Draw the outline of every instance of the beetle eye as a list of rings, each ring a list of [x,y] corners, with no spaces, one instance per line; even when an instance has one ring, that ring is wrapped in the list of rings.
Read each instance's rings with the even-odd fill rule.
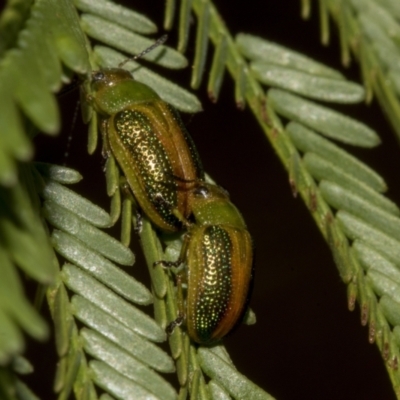
[[[198,186],[194,191],[194,193],[196,196],[206,198],[208,196],[209,192],[208,188],[204,186]]]

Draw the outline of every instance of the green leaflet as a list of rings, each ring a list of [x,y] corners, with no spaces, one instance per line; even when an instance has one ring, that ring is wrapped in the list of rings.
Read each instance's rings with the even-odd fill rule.
[[[84,12],[90,12],[91,14],[99,16],[116,23],[128,29],[144,34],[149,34],[157,32],[157,28],[154,23],[143,15],[114,3],[106,0],[74,0],[75,7]]]
[[[275,110],[280,114],[286,118],[303,124],[310,128],[317,130],[326,136],[344,143],[362,147],[374,147],[380,143],[378,135],[371,129],[362,123],[359,122],[332,110],[278,89],[270,89],[268,92],[268,98]]]

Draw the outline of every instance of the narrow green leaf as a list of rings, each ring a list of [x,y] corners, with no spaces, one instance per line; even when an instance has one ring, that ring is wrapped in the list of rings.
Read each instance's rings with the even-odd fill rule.
[[[51,283],[54,278],[54,268],[52,263],[47,256],[47,249],[44,247],[38,247],[39,245],[43,245],[38,238],[34,237],[31,232],[22,229],[10,221],[0,217],[0,224],[3,236],[5,239],[12,258],[18,266],[24,270],[27,274],[42,283]]]
[[[225,65],[227,57],[227,40],[225,36],[221,34],[216,45],[216,49],[215,50],[211,67],[207,90],[211,101],[215,102],[217,101],[222,84],[225,70]]]
[[[289,164],[289,182],[291,186],[293,196],[296,197],[298,193],[299,190],[301,190],[306,187],[304,184],[304,179],[302,175],[300,167],[301,163],[300,157],[298,153],[297,152],[293,152],[290,157]]]
[[[374,270],[388,277],[400,285],[400,270],[398,266],[388,260],[379,253],[373,249],[372,249],[362,241],[356,240],[353,245],[354,250],[355,249],[357,257],[363,267],[367,271]]]
[[[361,162],[356,158],[340,148],[333,143],[300,124],[294,122],[290,122],[285,129],[297,148],[304,152],[313,152],[335,165],[339,165],[348,174],[361,181],[373,189],[379,192],[383,192],[387,190],[386,184],[382,177],[365,164]]]
[[[397,0],[376,0],[376,2],[380,4],[384,7],[393,15],[398,19],[400,19],[400,5]]]
[[[181,387],[186,386],[188,385],[189,375],[189,363],[188,361],[189,357],[190,339],[186,334],[183,339],[184,341],[183,351],[180,356],[176,361],[177,373],[178,381]]]
[[[54,300],[54,307],[53,316],[55,328],[55,338],[57,353],[60,358],[66,355],[69,349],[70,342],[71,338],[71,325],[72,321],[70,316],[69,299],[64,285],[60,284],[56,292]]]
[[[62,391],[59,397],[60,400],[65,400],[69,399],[72,389],[78,375],[81,364],[83,357],[82,351],[70,346],[69,352],[67,356],[66,368],[65,379]]]
[[[361,325],[366,326],[369,320],[370,306],[371,302],[376,302],[375,295],[371,296],[372,292],[369,285],[365,283],[365,274],[359,267],[355,275],[355,279],[352,283],[351,281],[347,288],[351,290],[351,286],[355,285],[354,297],[350,294],[348,303],[348,307],[351,312],[355,309],[355,303],[356,297],[359,304],[361,313]],[[357,260],[352,250],[349,252],[353,263],[357,265]],[[359,284],[356,284],[355,280],[359,281]]]
[[[166,313],[166,306],[164,300],[155,295],[153,299],[153,306],[155,319],[162,328],[165,329],[168,323]]]
[[[210,14],[208,2],[203,2],[201,5],[200,17],[197,25],[196,42],[195,53],[192,76],[191,81],[191,88],[198,89],[201,83],[205,65],[206,61],[208,45],[209,35]]]
[[[55,393],[58,393],[64,388],[66,379],[67,362],[68,362],[66,355],[65,357],[64,357],[60,359],[59,360],[55,368],[55,376],[53,385],[53,389]]]
[[[58,270],[54,264],[54,253],[52,249],[42,222],[38,214],[39,200],[35,192],[36,189],[30,167],[26,165],[21,165],[19,169],[21,185],[17,185],[10,189],[4,189],[0,187],[0,222],[2,233],[2,241],[5,245],[14,261],[32,277],[41,282],[47,284],[53,282]]]
[[[321,181],[319,187],[321,192],[327,203],[338,210],[344,210],[355,216],[360,218],[366,222],[372,227],[377,229],[387,234],[400,242],[400,219],[384,211],[372,204],[365,198],[363,198],[336,184],[328,181]]]
[[[47,338],[48,333],[48,329],[46,324],[39,314],[24,295],[21,283],[15,267],[7,255],[4,251],[0,251],[0,264],[1,268],[0,291],[0,308],[12,317],[13,321],[17,323],[28,333],[35,338],[41,340]]]
[[[143,224],[141,234],[140,234],[143,251],[145,256],[155,294],[159,299],[163,299],[165,297],[167,290],[167,285],[165,273],[161,265],[154,266],[154,263],[163,259],[163,254],[161,244],[157,236],[151,223],[145,218],[143,218]]]
[[[400,326],[395,326],[393,330],[393,335],[397,344],[397,346],[400,346]]]
[[[2,95],[0,98],[0,108],[1,112],[0,123],[0,129],[2,133],[2,148],[8,154],[12,155],[17,159],[21,161],[27,161],[31,159],[33,155],[33,145],[27,137],[25,133],[21,119],[20,111],[18,110],[17,105],[13,99],[15,89],[12,82],[7,78],[6,73],[0,73],[0,79],[2,90]]]
[[[381,27],[375,22],[375,17],[364,12],[362,12],[358,17],[363,33],[367,36],[372,43],[373,48],[381,62],[388,68],[390,68],[400,73],[400,50],[387,35]]]
[[[111,236],[100,230],[69,211],[63,207],[58,205],[52,201],[46,200],[43,206],[43,214],[50,224],[59,229],[70,234],[84,243],[91,249],[96,251],[111,260],[123,265],[129,266],[133,265],[135,260],[134,255],[129,249]]]
[[[324,45],[328,45],[329,43],[330,36],[329,19],[328,4],[323,0],[319,0],[318,2],[319,10],[320,23],[321,37],[321,43]]]
[[[113,317],[99,308],[89,301],[78,295],[74,295],[71,302],[74,315],[82,322],[100,333],[111,341],[118,345],[134,357],[143,363],[158,371],[166,373],[175,371],[174,363],[170,356],[161,349],[160,347],[138,335]]]
[[[4,148],[0,148],[0,185],[8,187],[12,187],[17,183],[18,179],[16,171],[16,164],[11,156],[6,152]]]
[[[382,109],[384,110],[387,117],[391,123],[393,128],[398,137],[400,134],[400,103],[397,96],[395,92],[395,88],[392,86],[388,76],[381,69],[377,68],[373,76],[374,80],[374,89],[377,99],[380,101]],[[399,379],[399,388],[400,386],[400,377]]]
[[[107,192],[108,196],[112,196],[118,188],[119,186],[119,172],[115,159],[111,154],[107,159],[105,168],[106,174]]]
[[[252,62],[251,69],[255,75],[255,77],[263,83],[270,86],[288,90],[297,94],[314,99],[323,101],[341,103],[357,103],[362,101],[365,96],[365,92],[362,86],[358,84],[344,80],[339,80],[334,78],[319,76],[289,68],[274,65],[276,64],[261,62]]]
[[[31,390],[26,384],[18,379],[17,379],[15,383],[15,388],[18,399],[19,400],[40,400]]]
[[[192,373],[191,385],[190,392],[190,398],[197,399],[201,398],[199,391],[199,384],[201,373],[202,372],[198,369],[195,369]]]
[[[83,339],[84,348],[86,352],[95,358],[105,363],[127,378],[137,383],[161,399],[170,400],[176,399],[177,395],[172,386],[152,370],[131,356],[120,347],[115,345],[101,335],[87,328],[83,328],[79,334]]]
[[[130,243],[131,236],[132,220],[132,203],[131,199],[126,198],[123,202],[122,208],[121,225],[121,242],[124,246],[128,247]]]
[[[147,339],[156,342],[160,342],[165,341],[166,337],[165,333],[153,319],[124,300],[86,273],[75,266],[66,264],[63,268],[62,276],[67,286],[76,293],[79,294],[93,303],[122,323],[130,329]]]
[[[108,394],[104,393],[100,396],[100,400],[113,400],[115,399]]]
[[[27,24],[27,28],[24,33],[26,41],[24,43],[22,33],[19,38],[19,43],[22,48],[27,47],[31,47],[35,53],[35,57],[38,61],[47,87],[52,93],[59,91],[62,85],[63,73],[61,61],[58,56],[53,36],[45,34],[45,25],[49,23],[44,21],[43,16],[38,13],[32,12],[33,18],[30,18]]]
[[[188,388],[186,387],[181,386],[180,389],[178,397],[178,400],[186,400],[188,397]]]
[[[306,72],[310,74],[328,77],[335,79],[344,79],[343,75],[340,72],[330,68],[307,57],[300,53],[291,50],[287,48],[259,37],[247,34],[239,33],[236,38],[237,43],[241,52],[249,59],[261,61],[295,69]]]
[[[398,284],[385,275],[377,271],[369,270],[367,276],[372,284],[375,292],[380,296],[387,295],[395,301],[400,303],[400,284]]]
[[[29,65],[33,60],[39,66],[41,77],[45,83],[43,88],[53,92],[58,91],[61,86],[62,71],[61,62],[57,56],[55,49],[51,40],[47,35],[44,35],[43,28],[44,23],[38,14],[32,13],[34,16],[27,21],[26,28],[20,34],[18,40],[18,45],[24,52],[25,60]],[[40,42],[36,39],[41,38]]]
[[[233,365],[233,363],[225,347],[221,344],[217,345],[216,345],[210,348],[210,351],[217,356],[230,365],[234,366]]]
[[[326,223],[327,241],[332,253],[332,255],[341,277],[344,283],[349,284],[354,278],[357,272],[354,267],[351,256],[349,252],[348,242],[342,231],[333,217],[329,218],[326,218]]]
[[[2,40],[0,47],[0,53],[2,58],[7,50],[15,46],[18,38],[18,34],[24,26],[29,15],[31,6],[32,6],[31,2],[15,3],[17,2],[8,2],[2,9],[2,14],[0,17],[0,36]]]
[[[303,19],[308,19],[310,16],[311,8],[311,4],[310,0],[301,0],[301,15]]]
[[[198,398],[202,400],[212,400],[209,393],[208,388],[208,387],[205,382],[205,379],[202,373],[200,374],[199,387],[199,396]]]
[[[370,61],[371,57],[371,49],[368,45],[366,41],[361,41],[359,48],[359,62],[361,70],[362,79],[366,92],[366,101],[365,99],[366,104],[371,104],[373,98],[374,92],[373,88],[374,82],[374,77],[371,73]]]
[[[172,29],[175,15],[176,5],[176,1],[174,0],[167,0],[166,2],[164,18],[164,29],[168,31]]]
[[[384,255],[390,260],[397,264],[400,264],[400,242],[372,227],[358,218],[344,211],[339,211],[336,215],[337,220],[339,221],[346,235],[353,240],[359,239],[367,243],[370,247],[375,249]]]
[[[190,16],[190,14],[193,0],[188,0],[181,3],[179,15],[179,33],[178,50],[183,54],[186,50],[187,45],[189,38]]]
[[[171,280],[167,280],[167,296],[166,300],[167,304],[166,306],[167,320],[171,323],[176,320],[178,316],[178,312],[176,304],[176,297],[174,288]],[[172,356],[175,360],[182,356],[183,352],[183,348],[182,331],[181,327],[176,326],[172,334],[168,336],[169,341],[170,351]]]
[[[350,41],[348,38],[351,36],[350,29],[352,18],[351,12],[349,7],[342,6],[338,8],[335,16],[336,18],[337,24],[339,28],[339,35],[341,54],[341,59],[342,63],[345,67],[349,66],[351,61],[350,46]]]
[[[168,80],[156,74],[149,70],[142,67],[137,63],[132,60],[125,65],[125,68],[133,73],[135,79],[149,86],[159,94],[162,99],[176,108],[180,111],[191,113],[198,112],[202,110],[201,102],[191,93]],[[103,67],[114,67],[124,60],[126,58],[120,53],[106,47],[100,46],[96,46],[94,52],[98,63]]]
[[[107,393],[103,393],[100,397],[100,400],[114,400],[114,397],[112,397],[108,394]]]
[[[257,400],[261,399],[270,400],[275,399],[241,374],[233,367],[214,354],[213,352],[206,348],[200,347],[198,350],[198,354],[203,371],[218,383],[222,385],[224,389],[228,391],[235,399],[242,400]]]
[[[390,37],[395,43],[399,43],[400,39],[400,25],[392,14],[389,9],[381,6],[375,2],[367,2],[363,1],[359,10],[368,14],[368,15],[373,17],[375,22],[385,31],[386,35]],[[353,2],[353,4],[357,2]]]
[[[152,295],[145,286],[130,276],[124,271],[97,253],[92,251],[86,247],[79,241],[72,236],[54,229],[52,236],[53,244],[55,248],[63,257],[79,266],[120,295],[133,302],[139,304],[146,305],[152,303]]]
[[[58,133],[60,126],[60,117],[56,101],[54,95],[48,90],[44,90],[46,83],[38,65],[32,54],[27,54],[28,50],[23,51],[17,50],[13,50],[8,53],[8,60],[9,63],[6,67],[9,75],[8,79],[12,80],[14,84],[14,93],[15,99],[26,114],[33,122],[39,130],[52,135]],[[35,75],[35,79],[31,78]]]
[[[67,167],[50,164],[38,162],[35,162],[35,167],[40,173],[44,177],[62,184],[73,184],[78,182],[83,179],[82,175],[77,171]]]
[[[111,226],[113,226],[117,222],[121,215],[121,191],[118,187],[118,191],[117,189],[114,194],[111,198],[110,210],[110,214]]]
[[[83,390],[82,400],[98,400],[97,393],[94,385],[92,381],[93,380],[89,380],[85,382],[84,391]],[[112,400],[111,395],[110,398]]]
[[[23,337],[21,333],[14,323],[4,311],[0,307],[0,335],[1,339],[0,344],[0,365],[5,365],[11,360],[9,359],[18,354],[22,353],[24,346],[24,341]]]
[[[380,143],[380,138],[374,131],[362,123],[348,117],[340,113],[301,98],[278,89],[270,89],[268,92],[268,99],[277,112],[290,120],[296,121],[320,132],[324,135],[347,144],[363,147],[374,147]]]
[[[46,184],[42,191],[41,196],[46,200],[51,200],[85,220],[98,227],[106,227],[110,226],[110,218],[109,214],[99,207],[73,191],[53,181],[46,181]]]
[[[103,362],[95,361],[91,361],[89,365],[92,371],[94,382],[103,389],[109,392],[119,399],[130,400],[161,400],[140,385],[120,374]]]
[[[400,324],[400,303],[394,300],[390,297],[386,295],[383,295],[380,300],[379,302],[379,306],[387,319],[393,326],[399,326]]]
[[[70,1],[66,0],[59,0],[55,2],[51,0],[43,0],[36,3],[37,5],[38,14],[42,15],[44,20],[51,24],[44,29],[45,35],[49,36],[51,40],[55,42],[55,47],[59,56],[68,68],[83,75],[90,71],[90,67],[85,38],[81,28],[78,16],[74,7]]]
[[[312,153],[306,153],[303,159],[304,164],[313,177],[319,180],[328,180],[337,183],[342,187],[353,192],[360,197],[366,199],[371,203],[387,212],[399,217],[400,211],[396,204],[369,187],[341,168],[340,162],[335,164],[316,154]]]
[[[398,96],[400,93],[400,76],[399,71],[389,70],[388,69],[387,76],[390,81],[391,81],[391,85],[389,84],[392,87]]]
[[[21,356],[17,356],[13,359],[12,364],[12,369],[19,374],[23,375],[27,375],[32,373],[34,370],[33,366],[25,357]]]
[[[89,14],[83,14],[81,17],[81,23],[84,30],[90,37],[108,45],[109,46],[125,52],[132,55],[136,55],[154,44],[154,40],[141,36],[118,25],[96,16]],[[161,45],[145,55],[143,59],[154,62],[160,65],[168,68],[177,69],[185,68],[188,62],[184,56],[172,48]]]
[[[245,95],[247,87],[247,83],[246,74],[247,67],[243,63],[239,63],[234,77],[235,83],[235,100],[236,104],[239,109],[244,109],[246,103],[245,99]]]
[[[214,400],[230,400],[231,398],[229,394],[216,382],[216,381],[212,380],[208,383],[209,392],[210,390],[211,398]]]
[[[192,375],[191,384],[190,382],[191,397],[197,398],[203,400],[211,400],[209,395],[208,388],[205,383],[204,377],[202,371],[200,367],[199,361],[196,349],[196,347],[191,344],[189,348],[189,369]]]
[[[122,6],[106,0],[74,0],[75,6],[81,11],[93,14],[120,25],[130,30],[145,34],[157,33],[157,26],[148,18],[143,15]]]
[[[87,144],[88,150],[88,154],[92,155],[95,151],[97,147],[98,137],[97,115],[97,113],[92,112],[92,117],[90,120],[88,134],[88,146]],[[91,107],[90,110],[92,110]]]
[[[0,371],[0,395],[2,399],[3,400],[16,400],[14,394],[15,392],[14,387],[15,381],[15,377],[14,375],[9,369],[5,368],[1,368]]]

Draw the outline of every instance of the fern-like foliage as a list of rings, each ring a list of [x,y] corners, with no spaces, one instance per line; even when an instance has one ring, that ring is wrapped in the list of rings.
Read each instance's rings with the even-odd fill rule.
[[[321,29],[321,42],[328,45],[330,39],[329,16],[333,19],[339,30],[342,63],[346,66],[350,64],[352,54],[360,64],[364,84],[366,91],[366,101],[370,103],[375,95],[392,126],[398,138],[400,137],[400,104],[399,100],[400,90],[400,71],[399,67],[400,53],[399,47],[400,39],[400,7],[398,2],[390,0],[376,0],[372,1],[360,0],[353,0],[348,2],[333,0],[320,0],[319,4]],[[303,8],[303,17],[308,17],[311,8],[305,4]]]
[[[59,119],[54,94],[75,72],[84,77],[92,70],[116,66],[130,54],[135,55],[154,42],[145,35],[156,33],[156,25],[144,16],[105,0],[38,0],[22,2],[18,8],[11,1],[0,18],[1,53],[0,76],[1,97],[0,118],[0,331],[0,397],[6,399],[37,399],[17,375],[31,371],[30,363],[23,358],[24,332],[39,340],[45,339],[49,328],[24,294],[20,272],[39,283],[39,299],[45,290],[54,324],[56,347],[59,360],[54,387],[59,399],[68,399],[73,391],[75,399],[171,399],[180,398],[225,399],[273,399],[268,394],[237,371],[222,345],[207,348],[194,345],[179,327],[167,338],[164,327],[178,316],[173,274],[154,264],[158,260],[176,260],[180,250],[181,237],[160,237],[145,217],[140,237],[152,284],[151,292],[123,269],[134,264],[134,257],[129,248],[135,200],[121,190],[123,179],[112,155],[106,161],[107,194],[111,197],[111,212],[106,212],[65,186],[80,181],[79,173],[68,168],[29,163],[32,155],[31,139],[38,130],[51,135],[58,131]],[[181,1],[178,12],[175,0],[167,0],[164,24],[167,30],[176,25],[179,33],[178,50],[163,46],[146,55],[146,60],[162,67],[180,69],[189,65],[183,54],[188,44],[192,14],[196,17],[195,46],[191,87],[201,86],[208,52],[213,54],[207,89],[211,99],[217,101],[226,70],[235,82],[235,101],[239,108],[249,107],[286,170],[294,194],[302,198],[331,250],[343,282],[347,285],[349,310],[360,304],[362,325],[369,324],[369,340],[379,347],[396,394],[400,399],[400,375],[398,371],[400,336],[400,251],[400,212],[397,206],[381,194],[386,190],[386,183],[377,173],[336,143],[371,148],[380,142],[379,135],[365,125],[316,102],[357,103],[376,94],[394,127],[399,133],[397,86],[398,7],[390,0],[377,0],[366,7],[363,1],[320,0],[323,41],[328,42],[328,12],[339,22],[343,63],[348,63],[351,49],[362,65],[365,88],[346,80],[340,73],[281,46],[247,34],[232,36],[212,2],[207,0]],[[154,88],[164,100],[181,111],[194,113],[202,108],[195,95],[130,60],[125,66],[139,80]],[[84,104],[83,117],[89,124],[89,153],[93,153],[98,145],[97,115]],[[119,219],[121,223],[121,243],[104,232],[102,228],[114,225]],[[162,374],[175,372],[180,388],[173,388]],[[148,316],[140,307],[154,304],[154,319]],[[169,339],[170,356],[157,344]],[[303,16],[309,15],[309,2],[303,1]],[[54,251],[66,261],[61,268]]]

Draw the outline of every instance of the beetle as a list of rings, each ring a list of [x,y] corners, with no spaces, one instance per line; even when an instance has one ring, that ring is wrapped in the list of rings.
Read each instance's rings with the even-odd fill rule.
[[[173,262],[159,261],[155,263],[167,267],[178,266],[185,262],[186,268],[180,274],[178,281],[183,280],[187,286],[184,304],[180,306],[178,318],[170,324],[166,331],[170,333],[176,325],[185,322],[187,332],[191,339],[200,344],[212,344],[224,337],[240,322],[246,310],[250,294],[253,274],[253,244],[242,215],[230,200],[226,191],[218,186],[204,182],[198,184],[193,190],[190,206],[193,212],[194,222],[186,221],[187,231],[178,260]]]
[[[230,201],[227,192],[219,187],[205,182],[203,169],[196,149],[177,112],[160,98],[156,92],[146,85],[134,80],[129,72],[121,68],[111,68],[93,72],[90,81],[91,93],[85,97],[98,114],[105,152],[114,154],[140,207],[153,223],[164,231],[171,232],[187,229],[180,257],[176,262],[157,261],[165,266],[178,265],[185,261],[187,267],[185,277],[187,288],[186,303],[176,321],[172,322],[169,329],[184,320],[190,337],[197,343],[210,344],[219,340],[231,331],[240,321],[246,309],[252,279],[253,254],[252,241],[243,218],[238,210]]]
[[[99,116],[99,125],[102,136],[105,153],[113,154],[124,174],[128,184],[141,209],[157,227],[168,232],[174,232],[182,229],[182,219],[188,218],[191,213],[189,206],[193,187],[200,181],[204,181],[204,171],[196,148],[179,115],[172,107],[162,100],[156,92],[148,86],[135,80],[130,72],[121,68],[125,61],[116,68],[110,68],[92,72],[90,79],[90,94],[86,94],[86,100]],[[163,37],[152,46],[134,58],[140,57],[167,39]]]

